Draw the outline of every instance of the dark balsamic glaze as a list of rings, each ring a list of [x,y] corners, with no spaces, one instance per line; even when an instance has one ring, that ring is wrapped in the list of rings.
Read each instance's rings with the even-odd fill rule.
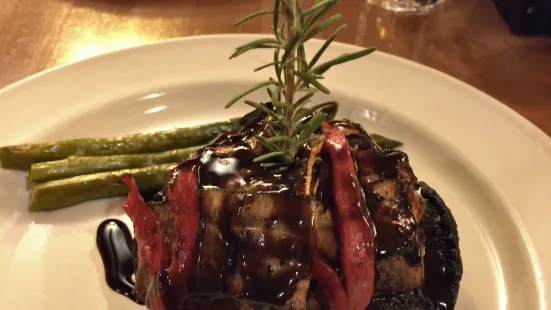
[[[411,208],[413,198],[408,194],[412,189],[407,186],[412,185],[417,181],[409,165],[407,154],[399,151],[385,151],[380,149],[369,137],[365,131],[360,125],[345,121],[337,121],[332,124],[343,131],[347,137],[357,166],[358,177],[364,191],[366,203],[371,219],[374,223],[376,231],[376,259],[383,259],[398,254],[404,257],[410,265],[420,265],[423,255],[423,250],[421,236]],[[392,191],[393,201],[387,201],[373,191],[374,187],[386,181],[388,191]],[[393,206],[382,206],[386,203]]]
[[[201,188],[221,188],[227,190],[247,190],[280,192],[288,189],[286,182],[278,175],[276,175],[262,168],[259,164],[253,163],[253,160],[256,156],[253,150],[248,146],[243,145],[233,148],[229,153],[216,153],[209,149],[206,149],[201,158],[201,164],[199,168],[199,181]]]
[[[426,251],[424,259],[425,269],[425,279],[423,287],[424,292],[437,306],[439,310],[449,309],[453,309],[456,301],[459,288],[459,284],[463,273],[463,268],[460,253],[457,226],[451,212],[437,193],[427,185],[423,183],[422,190],[423,196],[427,202],[425,215],[421,221],[421,227],[425,235],[425,241]]]
[[[305,201],[286,195],[274,195],[274,213],[266,219],[260,237],[247,234],[234,235],[235,225],[254,227],[255,223],[241,222],[240,213],[247,200],[254,196],[246,193],[239,197],[234,191],[259,191],[277,193],[287,192],[290,188],[294,192],[301,186],[300,167],[294,167],[283,176],[266,171],[252,160],[258,155],[248,142],[254,127],[245,126],[240,133],[224,133],[209,145],[198,152],[184,164],[198,167],[200,189],[223,189],[227,191],[224,198],[224,208],[225,218],[216,225],[228,254],[222,268],[195,269],[195,291],[191,290],[187,296],[192,303],[194,294],[200,293],[208,299],[218,299],[222,302],[236,303],[228,292],[227,276],[237,274],[243,286],[240,290],[240,298],[277,306],[281,306],[290,298],[299,280],[308,276],[313,249],[308,241],[310,227],[303,221],[310,216],[304,213],[308,208],[301,206]],[[422,236],[416,235],[417,229],[413,214],[408,208],[412,200],[401,182],[395,182],[397,213],[378,212],[382,197],[372,194],[373,190],[362,183],[368,208],[376,228],[376,254],[378,260],[398,253],[413,265],[419,264],[423,256],[420,245]],[[118,220],[106,220],[97,229],[97,245],[103,260],[107,283],[111,289],[138,302],[132,291],[133,286],[134,260],[132,253],[132,236],[124,223]],[[380,182],[384,179],[401,179],[407,183],[413,183],[417,181],[410,169],[406,154],[398,151],[383,151],[378,148],[359,125],[344,121],[332,122],[346,133],[358,168],[358,178],[372,173],[380,177],[373,182]],[[316,198],[327,208],[332,204],[331,171],[328,167],[329,159],[322,153],[322,159],[313,172],[321,179]],[[275,278],[270,267],[264,268],[266,274],[259,276],[259,270],[266,266],[260,264],[270,258],[278,258],[283,268]],[[296,235],[299,241],[273,237],[273,229],[283,222],[289,233]],[[202,260],[208,261],[211,250],[205,251],[201,240],[198,258],[200,267]],[[202,215],[201,230],[204,234],[205,221]],[[433,275],[426,271],[425,276],[429,279]],[[227,153],[219,149],[228,146]],[[257,120],[250,120],[252,124]]]
[[[208,146],[193,154],[180,168],[192,166],[197,168],[199,188],[207,190],[200,192],[200,196],[207,195],[209,190],[224,189],[224,212],[227,216],[219,223],[214,223],[203,214],[201,218],[198,263],[191,281],[187,298],[191,298],[195,292],[211,298],[222,298],[229,292],[238,292],[238,296],[248,300],[250,304],[259,304],[283,305],[291,296],[300,280],[308,277],[310,263],[313,253],[313,246],[310,240],[313,216],[309,200],[290,195],[288,189],[304,185],[302,179],[298,177],[301,166],[292,167],[283,177],[265,169],[253,162],[258,152],[250,144],[250,131],[243,133],[223,133]],[[270,219],[256,219],[262,222],[242,222],[245,234],[237,235],[233,232],[243,219],[241,212],[249,199],[255,199],[255,192],[261,192],[265,195],[271,195],[273,200],[273,209]],[[205,250],[206,239],[205,230],[206,220],[209,225],[216,225],[224,244],[216,244]],[[275,227],[281,224],[285,225],[288,233],[297,236],[296,240],[272,236]],[[266,260],[276,258],[281,266],[276,276],[265,264]],[[232,289],[231,277],[237,275],[243,286],[238,289]],[[221,269],[218,262],[221,258],[212,256],[213,251],[215,256],[227,254],[226,262]],[[261,233],[253,238],[248,229],[252,226],[259,228]],[[179,301],[165,296],[165,300],[174,308]],[[284,196],[272,194],[287,192]]]
[[[399,152],[383,152],[359,151],[356,155],[360,166],[360,176],[364,168],[372,169],[381,178],[371,184],[361,184],[366,188],[367,198],[367,203],[377,230],[377,257],[381,259],[398,254],[404,257],[410,265],[417,265],[421,263],[423,253],[418,226],[411,208],[413,202],[410,193],[413,189],[409,180],[400,180],[402,174],[409,175],[409,173],[400,171],[408,167],[406,154]],[[393,199],[388,200],[373,191],[373,187],[382,183],[386,182],[387,190],[392,192]]]
[[[129,229],[122,221],[115,219],[109,219],[102,222],[97,229],[96,243],[104,265],[106,281],[109,287],[114,291],[127,297],[137,303],[144,305],[137,298],[133,291],[134,282],[132,276],[134,273],[134,257],[132,252],[133,244],[133,240]]]
[[[248,194],[238,199],[232,199],[228,206],[233,212],[232,222],[235,228],[242,227],[244,234],[238,235],[236,245],[239,250],[237,261],[239,277],[244,281],[242,293],[245,298],[270,304],[282,305],[292,296],[299,281],[308,277],[313,253],[313,246],[311,242],[312,220],[312,209],[308,199],[292,195]],[[271,216],[265,219],[259,218],[252,220],[248,218],[246,208],[253,205],[259,209],[269,205]],[[260,233],[253,234],[249,228],[260,229]],[[253,203],[258,199],[264,204]],[[275,233],[279,230],[279,235]]]
[[[436,234],[436,229],[433,227],[424,227],[424,231],[427,233],[426,254],[424,258],[424,272],[425,280],[423,285],[423,289],[433,302],[437,305],[439,310],[453,309],[457,297],[455,292],[451,289],[458,284],[455,274],[456,270],[450,267],[450,258],[442,254],[443,250],[439,250],[440,245],[435,242],[435,240],[438,236]],[[458,266],[452,266],[456,268]]]
[[[287,173],[284,177],[266,170],[252,161],[258,154],[246,143],[234,144],[235,140],[243,141],[236,136],[232,138],[222,135],[212,146],[205,148],[199,158],[199,186],[204,189],[224,189],[222,211],[225,215],[223,219],[215,222],[207,215],[202,215],[203,229],[206,222],[217,230],[223,241],[213,241],[202,231],[203,237],[212,247],[206,250],[201,244],[199,251],[199,267],[196,273],[196,291],[216,298],[230,292],[248,300],[251,305],[258,302],[274,305],[283,305],[293,293],[298,282],[308,276],[313,249],[310,239],[312,212],[308,200],[290,194],[287,189],[303,186],[303,182],[296,177],[297,173]],[[246,206],[254,202],[258,195],[265,195],[272,203],[269,217],[252,219],[247,216]],[[298,238],[288,239],[274,236],[273,233],[279,225],[283,225],[288,233]],[[278,271],[276,276],[265,261],[277,258]],[[203,191],[201,195],[209,195],[209,191]],[[251,233],[251,228],[257,229],[255,234]],[[219,262],[224,255],[225,263]],[[285,193],[284,195],[273,195],[273,193]],[[256,205],[257,208],[269,207]],[[225,151],[225,144],[230,147]],[[243,231],[237,235],[235,231]],[[254,194],[260,191],[264,194]],[[217,257],[212,256],[213,251]]]

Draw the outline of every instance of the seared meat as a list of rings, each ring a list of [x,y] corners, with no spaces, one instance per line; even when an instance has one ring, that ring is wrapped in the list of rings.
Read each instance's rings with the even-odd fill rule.
[[[423,263],[422,263],[417,266],[411,264],[402,256],[398,255],[394,255],[387,258],[378,260],[376,264],[376,273],[378,276],[376,287],[379,292],[400,291],[404,291],[422,286],[423,280],[424,272]]]
[[[411,206],[413,205],[408,198],[415,195],[414,184],[402,183],[396,180],[380,178],[376,181],[366,182],[365,180],[374,175],[366,171],[361,167],[360,174],[365,176],[362,180],[362,185],[366,190],[367,201],[377,230],[377,250],[378,258],[376,268],[378,276],[376,287],[378,291],[400,291],[419,287],[423,282],[423,264],[424,246],[423,237]],[[363,154],[358,154],[358,158],[367,161]]]
[[[308,286],[308,280],[313,247],[314,202],[307,198],[286,194],[255,193],[243,192],[230,192],[219,190],[203,190],[201,194],[203,212],[211,212],[204,219],[203,241],[210,243],[201,245],[197,275],[196,290],[201,293],[225,291],[234,296],[241,297],[254,301],[282,305],[289,300],[294,304],[305,304],[306,298],[303,288]],[[287,309],[295,309],[288,304]]]
[[[424,258],[424,283],[422,287],[404,291],[380,294],[373,299],[367,310],[391,310],[400,309],[423,310],[453,309],[456,301],[463,270],[459,247],[459,238],[456,223],[449,209],[437,193],[425,183],[420,183],[422,197],[426,204],[426,211],[422,217],[420,226],[426,238],[426,252]]]
[[[317,217],[317,222],[315,226],[315,234],[316,240],[315,246],[316,250],[324,256],[328,260],[332,262],[336,262],[337,258],[338,246],[338,242],[336,237],[335,228],[335,224],[332,217],[331,210],[327,209],[324,210],[324,208],[320,206],[321,207],[316,208]]]
[[[424,204],[416,188],[417,180],[409,164],[406,153],[398,151],[388,151],[380,149],[360,125],[345,121],[341,121],[333,124],[344,132],[352,147],[357,166],[358,176],[366,197],[367,206],[376,230],[376,293],[392,291],[401,291],[420,287],[423,282],[423,262],[424,248],[423,235],[418,224],[424,209]]]
[[[206,297],[202,296],[198,296],[196,297],[187,299],[184,304],[184,308],[187,310],[217,310],[221,309],[228,310],[253,310],[253,308],[247,301],[243,300],[239,300],[228,296],[224,296],[219,298]]]
[[[201,292],[212,293],[224,291],[225,284],[224,276],[231,272],[231,265],[233,257],[231,242],[229,234],[229,224],[228,217],[229,213],[224,204],[227,194],[219,190],[211,190],[209,191],[201,191],[201,204],[203,227],[202,238],[199,251],[197,269],[195,276],[195,286],[190,290],[193,292]]]
[[[378,276],[376,287],[378,291],[398,291],[410,289],[421,286],[423,279],[423,263],[424,247],[423,236],[415,215],[422,213],[414,210],[413,206],[421,208],[415,193],[415,186],[416,180],[407,161],[407,156],[403,153],[395,151],[391,153],[386,152],[382,154],[373,150],[358,150],[355,155],[359,166],[358,173],[361,177],[361,184],[366,194],[367,204],[377,231],[377,264],[376,268]],[[393,162],[391,167],[381,169],[381,162]]]
[[[307,296],[310,286],[310,278],[304,279],[299,281],[292,296],[285,304],[285,309],[294,310],[303,309],[307,309]]]
[[[422,217],[420,227],[426,238],[426,253],[424,257],[424,281],[421,287],[399,291],[393,291],[381,292],[374,297],[366,310],[395,310],[399,309],[418,310],[430,310],[453,309],[456,301],[463,270],[459,247],[459,240],[457,226],[451,212],[437,193],[425,183],[420,183],[423,202],[427,208]],[[323,309],[316,296],[310,292],[308,296],[308,310],[314,310]],[[315,281],[312,286],[316,285]]]
[[[200,219],[197,240],[195,264],[185,285],[185,291],[172,292],[171,298],[178,298],[176,309],[321,309],[322,305],[315,293],[322,283],[312,273],[311,267],[314,255],[322,258],[333,273],[334,283],[345,282],[348,273],[341,273],[346,251],[340,230],[343,215],[335,212],[335,199],[332,186],[335,171],[330,158],[320,143],[312,142],[297,153],[303,160],[280,175],[266,170],[252,160],[262,151],[249,137],[251,133],[261,130],[250,115],[244,118],[244,128],[239,132],[223,134],[209,145],[192,155],[186,163],[197,175],[197,192]],[[431,253],[434,249],[425,249],[425,233],[429,232],[433,238],[435,225],[426,225],[425,203],[405,152],[381,150],[360,125],[345,121],[330,123],[350,146],[349,159],[352,174],[356,173],[358,205],[374,237],[374,246],[370,246],[371,256],[371,284],[374,284],[375,294],[367,309],[390,309],[380,306],[389,304],[388,298],[395,300],[397,308],[432,309],[432,297],[422,290],[424,281],[435,286],[434,279],[425,279],[428,272],[435,271],[426,267],[425,250]],[[175,230],[175,219],[168,202],[150,204],[168,244],[175,248],[180,238]],[[161,293],[153,290],[163,287],[142,262],[137,263],[135,292],[141,296]],[[433,265],[442,265],[442,261],[430,256]],[[441,278],[449,281],[458,272]]]
[[[313,229],[315,209],[321,209],[312,200],[306,197],[268,193],[230,192],[217,189],[201,190],[201,208],[203,216],[203,228],[197,266],[193,283],[189,289],[191,297],[187,299],[194,300],[193,294],[198,293],[201,306],[215,301],[220,304],[222,299],[211,299],[223,292],[250,300],[245,304],[253,306],[256,300],[263,303],[281,304],[287,309],[303,309],[306,304],[306,295],[309,285],[309,267],[313,250]],[[167,204],[151,204],[150,206],[160,220],[163,231],[169,240],[173,238],[172,234],[173,220]],[[137,293],[144,294],[152,280],[145,271],[147,267],[140,263],[136,272],[138,285],[134,286]],[[243,303],[234,303],[242,307]],[[205,299],[205,295],[212,298]]]

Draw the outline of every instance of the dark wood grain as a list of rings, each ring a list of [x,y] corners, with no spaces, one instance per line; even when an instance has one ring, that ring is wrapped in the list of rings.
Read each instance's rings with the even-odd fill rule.
[[[369,5],[365,0],[341,0],[338,9],[349,26],[340,36],[340,41],[363,46],[376,45],[380,50],[422,63],[460,79],[489,94],[520,113],[547,133],[551,135],[551,38],[531,38],[513,36],[500,17],[490,0],[448,0],[436,11],[427,16],[400,17]],[[54,66],[79,60],[102,53],[157,40],[192,35],[238,32],[256,33],[266,31],[270,23],[269,18],[260,19],[237,28],[229,26],[246,13],[271,6],[272,0],[0,0],[0,87]]]

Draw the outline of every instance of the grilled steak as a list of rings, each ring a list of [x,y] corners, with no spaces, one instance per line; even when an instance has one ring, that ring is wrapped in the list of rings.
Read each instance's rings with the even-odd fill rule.
[[[323,309],[328,305],[327,298],[339,298],[339,292],[327,288],[344,287],[352,303],[362,303],[361,298],[353,299],[350,291],[352,280],[355,267],[360,275],[368,267],[374,275],[368,309],[437,309],[436,303],[445,303],[453,309],[462,272],[455,223],[449,211],[438,196],[425,185],[420,185],[411,168],[406,153],[381,149],[360,125],[347,121],[336,121],[324,126],[340,131],[350,149],[349,157],[354,165],[351,180],[356,180],[360,210],[354,214],[342,212],[350,199],[335,191],[335,180],[347,180],[335,175],[344,173],[336,168],[336,158],[319,142],[312,142],[299,152],[301,160],[284,173],[272,173],[252,160],[261,153],[261,147],[249,138],[253,134],[262,134],[265,129],[257,125],[262,114],[255,112],[243,118],[241,131],[223,134],[209,145],[194,154],[174,171],[171,181],[167,185],[167,199],[150,205],[173,256],[167,272],[151,270],[151,265],[141,261],[137,264],[135,293],[148,299],[148,305],[155,309]],[[342,240],[351,240],[346,234],[357,234],[353,227],[364,222],[373,229],[373,264],[363,258],[355,265],[350,264],[355,255]],[[196,200],[199,219],[196,236],[182,238],[187,218],[181,209]],[[312,274],[312,262],[317,259],[322,265],[324,274]],[[183,248],[186,254],[187,263],[178,255]],[[178,281],[168,280],[171,276],[178,275]],[[350,307],[341,303],[333,308]],[[162,307],[150,301],[165,303]],[[448,285],[437,285],[443,281]]]
[[[307,198],[285,194],[238,192],[229,192],[217,189],[201,191],[203,218],[203,227],[202,239],[194,285],[189,291],[201,294],[227,292],[233,296],[269,304],[284,305],[290,300],[295,303],[305,303],[306,295],[299,290],[299,282],[308,280],[313,251],[312,230],[315,203]],[[299,300],[296,294],[303,294],[304,301]],[[286,309],[296,309],[287,303]]]
[[[425,183],[420,183],[422,196],[426,203],[426,209],[421,222],[421,228],[425,236],[424,277],[424,282],[421,287],[405,291],[382,294],[375,297],[369,305],[368,310],[393,310],[397,309],[430,310],[453,309],[456,301],[463,270],[459,247],[459,238],[456,223],[449,209],[439,195]]]
[[[343,131],[351,146],[357,165],[358,175],[376,231],[376,284],[375,293],[401,291],[416,288],[421,286],[423,282],[423,260],[424,250],[423,233],[418,225],[423,213],[425,204],[416,186],[417,180],[409,164],[405,153],[397,151],[385,151],[379,148],[361,126],[347,121],[337,121],[333,125]],[[319,250],[333,260],[335,259],[336,249],[329,246],[335,238],[331,235],[331,230],[324,229],[321,233],[325,238],[318,242]],[[322,219],[327,219],[331,217],[327,215]]]

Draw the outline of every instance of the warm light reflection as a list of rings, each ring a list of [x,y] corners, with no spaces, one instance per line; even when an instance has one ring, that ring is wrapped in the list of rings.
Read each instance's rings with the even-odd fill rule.
[[[149,94],[141,98],[140,100],[146,100],[160,97],[166,94],[164,93],[151,93],[153,94]]]
[[[217,160],[211,165],[210,170],[218,175],[224,175],[231,174],[235,173],[235,169],[237,168],[238,161],[234,158],[227,158],[225,159],[219,159]]]
[[[96,27],[92,26],[89,28],[83,28],[78,30],[78,39],[68,44],[67,48],[62,58],[63,63],[73,62],[92,57],[105,53],[125,48],[141,45],[149,41],[148,39],[141,34],[135,31],[134,27],[128,27],[121,31],[112,31],[108,33],[98,33],[99,30]]]
[[[379,120],[381,117],[381,113],[377,111],[373,110],[366,109],[364,112],[364,117],[368,119],[368,120],[375,121]]]
[[[386,30],[382,25],[381,28],[379,30],[379,35],[381,39],[384,39],[386,36]]]
[[[386,36],[386,30],[383,24],[383,20],[382,17],[377,17],[376,20],[376,27],[379,33],[379,37],[382,39],[384,39]]]
[[[154,107],[149,109],[144,112],[144,114],[150,114],[159,112],[167,108],[166,106],[156,106],[158,107]]]
[[[47,246],[51,233],[51,225],[31,223],[28,226],[28,230],[23,234],[20,240],[16,245],[12,257],[14,261],[18,262],[17,266],[26,266],[21,269],[27,268],[29,262],[37,257],[41,257]],[[23,270],[21,274],[24,274]]]

